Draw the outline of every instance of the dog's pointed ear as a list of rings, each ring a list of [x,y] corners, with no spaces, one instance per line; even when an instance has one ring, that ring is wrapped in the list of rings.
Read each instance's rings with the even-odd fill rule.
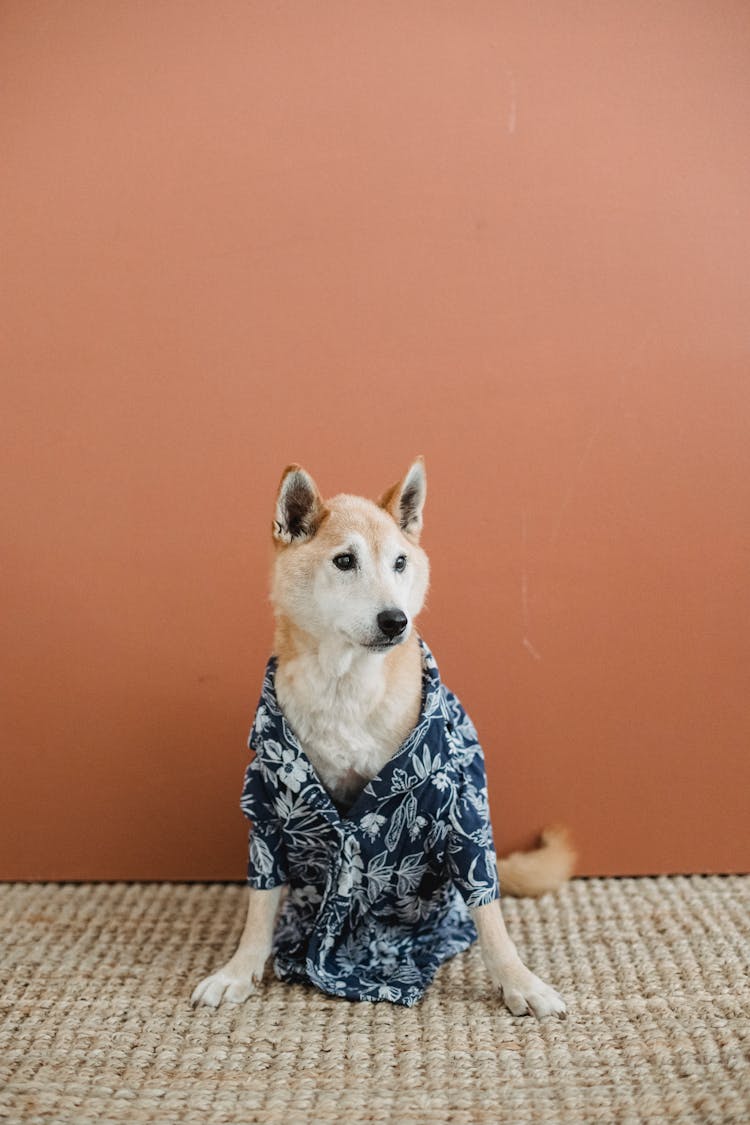
[[[420,455],[411,466],[403,479],[392,486],[379,500],[379,505],[391,515],[408,538],[417,543],[421,534],[423,523],[423,509],[426,497],[426,475],[424,461]]]
[[[314,480],[306,471],[296,464],[292,464],[285,469],[280,484],[272,530],[274,539],[281,543],[301,542],[311,538],[315,533],[325,513],[325,507]]]

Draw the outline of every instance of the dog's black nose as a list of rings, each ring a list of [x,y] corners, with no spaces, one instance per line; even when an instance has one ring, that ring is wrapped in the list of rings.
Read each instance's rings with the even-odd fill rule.
[[[399,609],[388,609],[381,612],[377,615],[377,623],[381,631],[390,639],[394,639],[404,632],[408,620],[406,614]]]

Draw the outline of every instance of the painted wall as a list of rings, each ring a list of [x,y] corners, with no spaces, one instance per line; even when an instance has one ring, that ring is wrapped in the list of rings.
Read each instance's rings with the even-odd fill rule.
[[[0,875],[17,878],[237,878],[244,872],[245,826],[237,807],[248,732],[273,631],[267,598],[268,528],[278,474],[290,459],[304,463],[325,491],[380,492],[421,452],[430,472],[426,543],[433,559],[433,593],[421,627],[484,736],[499,849],[526,844],[549,819],[565,819],[577,834],[584,873],[747,870],[750,865],[749,551],[750,481],[750,8],[743,2],[473,4],[8,3],[0,14],[4,601]]]

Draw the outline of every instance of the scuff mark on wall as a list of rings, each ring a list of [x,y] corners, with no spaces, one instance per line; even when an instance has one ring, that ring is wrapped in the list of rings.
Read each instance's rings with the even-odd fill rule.
[[[515,75],[512,70],[508,70],[507,73],[510,91],[510,102],[507,117],[507,130],[509,135],[514,135],[517,127],[517,84]]]
[[[599,434],[601,426],[601,418],[595,424],[590,434],[586,444],[579,458],[557,515],[549,541],[551,546],[556,542],[567,510],[572,500],[583,469],[590,455],[595,441]]]
[[[529,617],[528,577],[527,562],[527,517],[525,509],[522,509],[521,518],[522,550],[521,598],[522,632],[522,646],[537,662],[542,660],[541,654],[528,637]]]

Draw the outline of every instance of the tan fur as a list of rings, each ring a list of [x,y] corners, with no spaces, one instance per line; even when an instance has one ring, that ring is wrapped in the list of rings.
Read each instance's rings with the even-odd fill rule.
[[[571,842],[568,829],[556,824],[542,831],[540,848],[526,852],[516,852],[498,860],[498,868],[501,887],[504,894],[521,897],[537,897],[556,890],[572,876],[577,856]]]
[[[278,660],[276,685],[279,701],[291,725],[326,788],[341,806],[350,805],[367,782],[377,775],[417,722],[421,701],[421,657],[412,621],[422,607],[429,580],[429,564],[414,535],[405,536],[390,513],[365,498],[343,495],[315,503],[318,514],[315,534],[294,544],[277,535],[277,551],[272,574],[271,597],[276,616],[274,650]],[[374,629],[377,610],[396,604],[411,617],[405,641],[385,653],[369,651],[355,640],[365,640]],[[352,545],[358,552],[362,573],[345,579],[333,569],[331,559]],[[408,557],[408,572],[402,576],[392,575],[391,561],[401,552]]]
[[[421,656],[413,623],[423,604],[429,581],[429,562],[419,544],[426,487],[424,465],[420,457],[401,480],[385,492],[378,503],[344,494],[324,502],[310,476],[297,465],[288,466],[282,477],[273,525],[276,548],[271,595],[276,617],[275,653],[277,657],[276,689],[279,702],[304,751],[335,801],[347,807],[397,750],[418,719],[421,703]],[[472,910],[489,976],[513,1014],[563,1015],[566,1007],[559,995],[524,966],[505,928],[498,901]],[[217,1006],[223,1001],[242,1002],[253,990],[271,950],[273,923],[280,899],[279,888],[272,891],[249,890],[248,918],[238,950],[227,965],[200,983],[193,993],[193,1003]],[[564,828],[546,829],[539,850],[514,854],[499,862],[500,886],[509,894],[538,895],[557,888],[571,873],[575,856]],[[394,607],[407,618],[405,630],[384,648],[378,613]],[[356,554],[357,567],[347,574],[339,572],[334,560],[343,554]],[[406,566],[398,575],[393,560],[405,556]]]

